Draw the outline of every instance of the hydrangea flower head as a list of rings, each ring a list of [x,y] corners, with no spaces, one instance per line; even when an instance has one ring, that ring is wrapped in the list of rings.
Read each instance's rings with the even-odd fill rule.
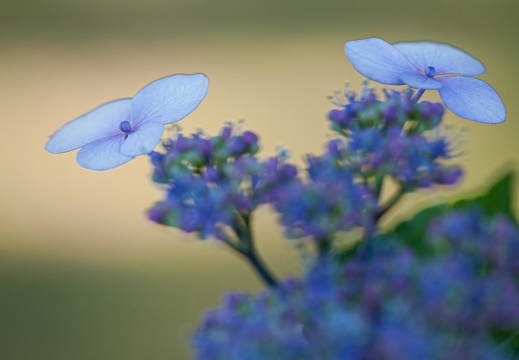
[[[410,88],[403,91],[384,91],[385,99],[379,99],[373,89],[365,89],[358,97],[350,92],[345,100],[338,97],[333,102],[342,108],[331,110],[328,114],[332,129],[344,137],[330,142],[328,150],[337,162],[349,166],[351,172],[358,175],[360,181],[365,178],[391,176],[409,191],[419,188],[430,187],[434,185],[452,185],[458,182],[463,174],[460,166],[448,164],[448,160],[452,159],[454,146],[449,139],[441,135],[439,131],[435,131],[436,135],[432,134],[430,130],[437,129],[441,123],[444,110],[443,104],[424,101],[417,103],[412,100]]]
[[[256,296],[241,294],[229,295],[221,307],[207,313],[201,325],[192,337],[196,360],[270,359],[376,359],[389,360],[440,359],[444,360],[475,359],[511,360],[517,357],[517,343],[513,340],[519,325],[519,287],[516,268],[504,268],[494,263],[483,271],[477,264],[493,259],[494,255],[475,251],[469,246],[443,247],[445,251],[424,259],[386,237],[375,239],[370,256],[354,258],[344,265],[323,257],[312,266],[301,280],[288,279]],[[463,223],[457,231],[466,234],[466,245],[488,243],[494,251],[506,244],[510,259],[517,259],[519,230],[513,222],[503,218],[484,218],[479,212],[454,214]],[[433,230],[435,237],[452,236],[453,225],[449,214],[438,221]],[[488,227],[482,234],[472,230],[475,223],[481,229]]]
[[[259,148],[257,135],[250,131],[241,131],[241,127],[228,124],[221,131],[219,135],[210,137],[200,131],[187,137],[179,133],[176,137],[163,142],[165,153],[153,152],[150,155],[154,168],[153,181],[163,186],[167,193],[166,199],[155,204],[149,211],[149,219],[157,223],[179,228],[187,232],[197,232],[201,239],[211,236],[224,241],[229,235],[221,229],[233,229],[239,216],[249,216],[258,206],[273,201],[283,189],[285,185],[291,182],[297,175],[297,169],[292,165],[285,163],[276,156],[261,163],[255,156]]]
[[[405,85],[422,90],[438,90],[439,94],[447,108],[460,117],[479,122],[488,123],[499,123],[505,121],[506,113],[504,104],[495,90],[482,80],[472,77],[485,73],[485,67],[481,62],[465,52],[448,44],[428,41],[404,42],[390,44],[381,39],[374,38],[350,41],[345,44],[345,52],[355,69],[369,79],[382,83],[392,85]]]
[[[193,111],[205,97],[208,87],[208,78],[203,74],[178,74],[159,79],[147,85],[136,94],[134,98],[123,98],[106,103],[64,125],[50,138],[45,147],[48,152],[55,153],[62,153],[81,148],[77,155],[77,161],[79,165],[92,170],[107,170],[122,165],[137,156],[150,153],[158,143],[162,136],[164,125],[181,120]]]

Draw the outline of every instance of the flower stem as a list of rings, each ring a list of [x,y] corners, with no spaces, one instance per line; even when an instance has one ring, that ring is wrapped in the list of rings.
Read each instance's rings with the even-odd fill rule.
[[[411,101],[415,103],[419,102],[418,101],[425,91],[425,89],[418,89],[414,95],[412,96]]]
[[[377,223],[383,215],[399,201],[401,197],[405,194],[405,191],[404,187],[400,185],[399,189],[393,195],[385,204],[380,207],[379,208],[375,214],[374,218]]]
[[[327,257],[331,250],[332,239],[325,237],[321,237],[323,238],[317,238],[315,239],[317,251],[318,253],[318,257],[323,259]]]
[[[383,180],[384,182],[384,177],[382,176],[376,176],[373,191],[373,193],[378,201],[379,198],[382,190]]]
[[[265,284],[271,287],[276,287],[278,283],[271,271],[269,269],[264,261],[256,250],[250,225],[250,214],[241,214],[235,223],[234,230],[239,240],[239,244],[232,247],[247,259]]]
[[[256,251],[248,253],[242,253],[242,255],[246,257],[249,261],[251,265],[266,285],[273,288],[278,285],[278,281],[274,277],[267,267],[263,260]]]

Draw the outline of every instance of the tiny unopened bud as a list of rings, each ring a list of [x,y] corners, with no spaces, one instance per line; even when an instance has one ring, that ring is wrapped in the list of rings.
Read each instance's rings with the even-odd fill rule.
[[[434,77],[435,75],[435,68],[431,66],[428,66],[424,71],[425,75],[428,77]]]
[[[119,127],[121,131],[125,133],[129,133],[131,130],[131,123],[128,121],[122,121]]]

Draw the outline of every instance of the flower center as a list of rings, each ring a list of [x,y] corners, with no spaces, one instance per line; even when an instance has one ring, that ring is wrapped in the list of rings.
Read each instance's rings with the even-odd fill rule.
[[[434,77],[435,75],[435,68],[431,66],[429,66],[425,68],[424,72],[427,77]]]
[[[122,121],[119,127],[121,131],[125,133],[129,133],[131,130],[131,123],[128,121]]]

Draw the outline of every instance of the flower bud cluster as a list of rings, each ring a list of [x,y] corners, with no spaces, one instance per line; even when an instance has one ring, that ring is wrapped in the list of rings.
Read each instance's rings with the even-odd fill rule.
[[[446,185],[455,184],[463,174],[459,166],[448,166],[443,163],[452,156],[449,141],[441,137],[432,138],[429,130],[439,127],[444,111],[442,104],[424,101],[417,103],[411,100],[411,92],[385,91],[385,101],[378,100],[374,91],[365,89],[358,99],[354,94],[349,94],[348,99],[349,103],[329,112],[328,117],[334,130],[346,138],[345,143],[333,145],[351,165],[354,172],[366,177],[382,177],[386,175],[394,176],[408,191],[418,188],[429,187],[435,184]]]
[[[305,236],[310,236],[318,241],[329,241],[337,231],[346,231],[356,227],[371,227],[374,211],[376,204],[368,188],[362,183],[355,181],[353,175],[347,167],[343,165],[335,152],[327,152],[321,156],[307,156],[307,179],[298,178],[283,188],[282,192],[274,199],[273,204],[276,210],[280,215],[280,221],[285,229],[285,235],[290,238],[297,238]]]
[[[187,137],[180,134],[164,143],[165,153],[151,153],[151,160],[154,166],[153,180],[163,186],[167,192],[166,199],[155,204],[149,211],[149,218],[153,221],[164,225],[176,227],[187,232],[196,232],[203,238],[211,236],[222,239],[226,225],[235,228],[237,216],[250,214],[257,206],[270,201],[284,184],[290,182],[297,174],[297,169],[277,158],[273,158],[261,163],[255,156],[259,148],[257,135],[249,131],[239,133],[234,125],[226,125],[217,136],[209,137],[199,132]]]
[[[431,230],[432,242],[462,233],[464,246],[444,247],[429,258],[422,259],[403,247],[383,245],[368,258],[353,259],[344,265],[322,259],[300,280],[286,280],[276,288],[254,296],[243,294],[228,295],[221,308],[208,312],[193,339],[197,359],[347,359],[439,359],[446,360],[469,359],[511,359],[519,344],[509,341],[519,327],[519,285],[517,279],[517,270],[504,259],[496,260],[496,252],[506,247],[509,260],[519,258],[519,229],[509,221],[502,218],[487,220],[475,213],[460,213],[455,217],[464,221],[454,229],[450,217],[442,218]],[[477,243],[477,249],[483,244],[494,243],[489,255],[470,247],[469,241]],[[473,264],[493,262],[484,271]],[[477,233],[471,229],[477,222],[481,224]],[[515,278],[502,269],[514,270]]]
[[[519,234],[514,226],[504,215],[496,217],[491,221],[485,221],[482,212],[477,208],[467,212],[452,212],[448,215],[432,222],[428,230],[428,244],[434,252],[447,253],[454,257],[460,254],[466,255],[474,267],[485,273],[493,271],[502,273],[514,278],[519,272]]]

